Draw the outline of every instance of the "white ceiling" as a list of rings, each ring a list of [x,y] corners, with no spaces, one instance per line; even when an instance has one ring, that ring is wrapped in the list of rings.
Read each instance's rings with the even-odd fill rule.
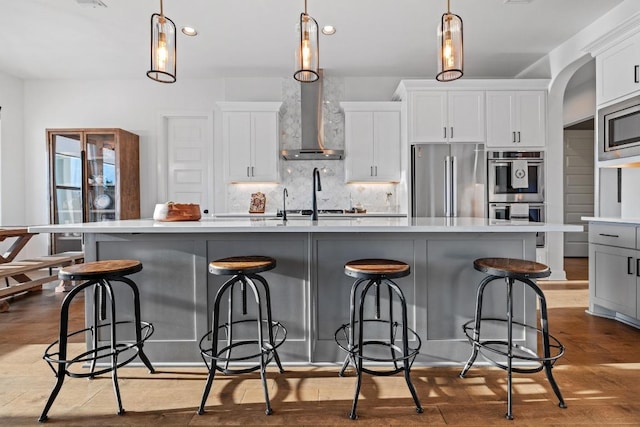
[[[25,79],[143,79],[149,64],[150,15],[159,11],[159,0],[102,0],[107,8],[82,7],[74,0],[0,0],[0,71]],[[292,75],[296,25],[305,0],[164,0],[164,13],[180,27],[186,25],[196,27],[200,34],[194,38],[178,34],[178,79],[241,76],[259,76],[282,77]],[[404,78],[432,78],[435,74],[436,30],[440,17],[446,8],[446,0],[308,0],[308,11],[321,25],[332,24],[338,29],[334,36],[320,36],[320,66],[333,76],[398,76]],[[623,0],[532,0],[524,4],[505,4],[505,0],[451,0],[451,11],[460,15],[464,22],[465,52],[465,77],[480,78],[486,77],[509,78],[517,75],[553,49]]]

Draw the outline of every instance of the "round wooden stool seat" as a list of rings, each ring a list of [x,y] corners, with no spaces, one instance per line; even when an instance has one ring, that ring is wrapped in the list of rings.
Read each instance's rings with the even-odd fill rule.
[[[505,258],[483,258],[474,260],[474,268],[479,271],[486,273],[493,276],[502,277],[511,277],[515,278],[519,277],[530,278],[542,278],[550,276],[551,272],[549,267],[544,264],[533,261],[519,259]]]
[[[377,277],[394,278],[399,278],[404,277],[410,274],[410,266],[406,263],[394,260],[382,259],[361,259],[347,262],[344,267],[345,274],[351,277],[362,279],[372,279]]]
[[[217,275],[255,274],[273,269],[276,265],[276,260],[270,257],[264,256],[239,256],[235,257],[228,257],[210,262],[209,267],[209,273]]]
[[[138,272],[142,270],[142,263],[137,260],[106,260],[102,261],[89,262],[62,267],[59,271],[58,276],[61,280],[89,280],[97,278],[101,276],[124,276]]]

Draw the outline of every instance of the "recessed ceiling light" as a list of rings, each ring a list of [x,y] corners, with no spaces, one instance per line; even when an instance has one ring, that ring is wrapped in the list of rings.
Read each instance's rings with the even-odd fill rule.
[[[334,26],[330,25],[327,25],[323,26],[322,30],[321,30],[323,34],[327,35],[331,35],[335,34],[336,30],[336,29]]]
[[[196,29],[192,27],[186,26],[181,28],[182,33],[188,36],[196,36],[198,33]]]

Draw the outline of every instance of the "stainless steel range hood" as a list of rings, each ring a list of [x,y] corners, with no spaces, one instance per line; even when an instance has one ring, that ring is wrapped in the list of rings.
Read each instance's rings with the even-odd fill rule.
[[[341,160],[345,151],[330,149],[324,147],[324,124],[322,103],[323,99],[323,73],[320,69],[320,77],[317,81],[310,83],[300,83],[301,89],[301,148],[297,149],[281,150],[281,157],[286,160]]]

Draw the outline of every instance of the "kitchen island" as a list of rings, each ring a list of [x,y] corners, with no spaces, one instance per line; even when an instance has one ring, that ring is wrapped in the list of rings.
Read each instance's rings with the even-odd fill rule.
[[[349,294],[352,280],[343,273],[344,262],[360,258],[393,258],[411,265],[411,275],[397,280],[409,304],[409,327],[416,331],[423,344],[416,363],[423,365],[445,365],[466,362],[470,348],[460,325],[474,316],[476,286],[484,275],[473,268],[473,260],[482,257],[511,257],[535,260],[536,233],[552,231],[570,232],[583,230],[581,226],[492,220],[481,218],[354,218],[330,217],[313,222],[307,218],[295,218],[285,222],[280,218],[214,218],[190,222],[159,222],[151,220],[132,220],[30,227],[31,232],[84,233],[86,260],[124,259],[128,258],[142,260],[144,270],[131,277],[139,284],[142,300],[142,318],[155,324],[155,334],[145,343],[145,350],[155,365],[179,365],[202,364],[197,343],[210,327],[210,311],[216,291],[226,278],[207,274],[208,262],[218,258],[241,255],[266,255],[277,259],[277,268],[263,274],[270,284],[274,319],[281,321],[288,330],[287,340],[279,352],[283,362],[290,364],[337,363],[345,358],[334,341],[334,331],[348,320]],[[517,286],[514,292],[515,318],[531,325],[536,319],[536,297]],[[484,306],[486,315],[504,315],[505,295],[496,289],[485,292]],[[535,349],[536,333],[522,331],[513,335],[519,343]]]

